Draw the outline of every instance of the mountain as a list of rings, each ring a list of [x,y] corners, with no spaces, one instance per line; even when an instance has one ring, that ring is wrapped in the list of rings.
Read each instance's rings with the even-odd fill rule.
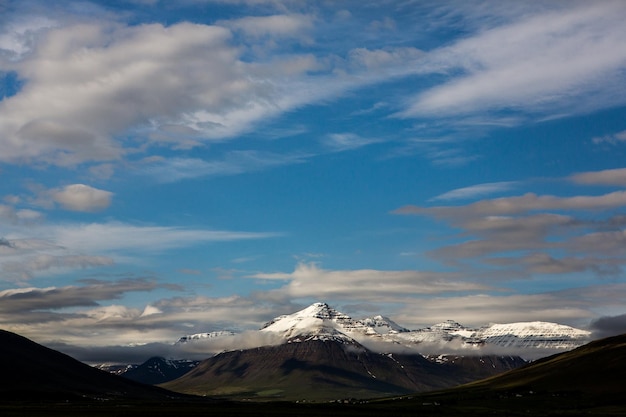
[[[554,323],[537,321],[533,322],[526,322],[503,324],[492,324],[477,331],[470,337],[481,340],[488,344],[504,347],[527,348],[543,348],[564,349],[569,350],[582,345],[590,341],[590,332]]]
[[[243,399],[326,400],[345,398],[368,398],[445,388],[512,369],[524,363],[522,359],[506,357],[468,357],[456,363],[437,364],[417,354],[382,354],[373,352],[356,343],[347,343],[342,339],[313,337],[307,340],[301,340],[276,346],[268,346],[252,349],[224,352],[205,360],[181,378],[161,385],[166,389],[189,394]]]
[[[525,322],[502,324],[492,324],[476,329],[466,327],[455,321],[450,320],[417,330],[409,330],[383,316],[361,319],[355,319],[330,307],[324,303],[315,303],[310,306],[293,314],[280,316],[267,323],[261,331],[278,333],[288,340],[304,334],[319,337],[342,339],[346,341],[355,340],[366,345],[370,342],[388,342],[392,351],[395,344],[418,350],[428,345],[434,345],[444,353],[448,350],[465,350],[470,354],[480,354],[483,347],[496,347],[522,351],[527,350],[531,357],[534,350],[568,350],[582,345],[590,341],[590,332],[559,324],[546,322]]]
[[[231,331],[227,331],[217,331],[205,333],[192,334],[183,336],[175,343],[177,344],[181,344],[200,340],[204,340],[225,337],[230,336],[234,336],[237,334]]]
[[[453,320],[448,320],[422,329],[410,330],[399,325],[389,318],[381,315],[362,319],[355,319],[334,309],[325,303],[314,303],[308,307],[292,314],[278,316],[263,326],[260,332],[270,332],[280,336],[284,339],[293,341],[304,334],[308,337],[331,338],[349,343],[355,340],[367,346],[375,343],[379,349],[385,350],[382,345],[388,344],[388,350],[397,351],[399,346],[418,351],[441,354],[465,351],[469,354],[474,355],[490,351],[504,350],[533,359],[555,352],[572,349],[590,341],[591,332],[559,324],[541,321],[498,324],[494,323],[477,328],[467,327]],[[235,332],[223,331],[183,336],[175,344],[180,344],[234,336]]]
[[[316,303],[298,312],[277,317],[262,327],[261,332],[272,332],[284,338],[283,344],[252,349],[223,352],[202,362],[182,377],[161,385],[170,390],[197,395],[220,396],[231,398],[328,400],[348,397],[367,398],[444,388],[485,377],[517,367],[526,362],[519,358],[491,356],[459,356],[455,359],[442,362],[427,359],[417,352],[403,353],[377,353],[364,346],[357,339],[382,339],[382,335],[408,332],[390,320],[380,317],[369,320],[355,320],[323,303]],[[406,350],[393,342],[385,342],[385,347],[394,347],[396,352]]]
[[[31,401],[46,399],[59,400],[93,398],[122,398],[164,399],[173,395],[164,390],[148,386],[93,368],[57,351],[47,348],[19,335],[0,329],[0,398],[7,400],[29,399]]]
[[[485,347],[497,347],[515,350],[517,354],[521,354],[525,351],[532,357],[535,350],[570,350],[589,342],[591,332],[555,323],[537,321],[500,324],[495,323],[476,329],[466,327],[452,320],[451,320],[422,329],[391,335],[386,338],[407,345],[418,344],[437,344],[445,350],[445,346],[453,342],[455,349],[473,349]]]
[[[173,380],[180,377],[188,372],[197,365],[200,361],[166,359],[162,357],[153,357],[141,364],[129,367],[123,372],[119,373],[120,376],[128,379],[146,384],[153,385],[159,384]]]

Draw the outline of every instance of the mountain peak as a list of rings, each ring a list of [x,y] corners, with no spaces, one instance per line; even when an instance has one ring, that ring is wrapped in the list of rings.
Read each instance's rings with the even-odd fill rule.
[[[312,338],[319,340],[337,340],[346,343],[354,343],[353,339],[343,333],[341,330],[347,327],[353,327],[353,321],[351,317],[332,308],[327,303],[316,302],[305,308],[292,314],[279,316],[275,318],[263,326],[261,331],[274,332],[283,335],[287,340],[294,341],[308,340]]]

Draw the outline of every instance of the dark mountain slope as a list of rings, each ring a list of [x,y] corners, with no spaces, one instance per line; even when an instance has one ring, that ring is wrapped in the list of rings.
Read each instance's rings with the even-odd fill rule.
[[[47,348],[19,335],[0,329],[0,398],[16,400],[28,398],[32,400],[47,399],[65,399],[89,397],[117,397],[154,399],[165,398],[173,394],[161,389],[140,384],[91,367],[57,351]]]
[[[495,415],[518,416],[609,416],[626,416],[626,335],[622,335],[595,341],[571,351],[548,357],[511,371],[489,378],[442,391],[421,394],[392,401],[378,401],[375,407],[397,415],[413,411],[419,415],[435,408],[439,416],[476,416]]]
[[[541,359],[528,365],[498,376],[467,385],[464,389],[473,390],[513,390],[526,389],[535,391],[600,393],[609,395],[620,394],[626,394],[626,334],[595,341],[571,351]]]
[[[484,364],[477,357],[473,362],[469,359],[462,364],[437,364],[418,355],[377,354],[357,344],[348,344],[335,341],[310,340],[305,342],[291,343],[246,350],[226,352],[205,360],[184,376],[161,386],[174,391],[198,395],[221,396],[232,398],[257,398],[324,400],[343,398],[367,398],[444,388],[475,380],[483,376],[505,371],[520,365],[521,360],[490,359]],[[476,372],[476,366],[481,366],[481,372]]]

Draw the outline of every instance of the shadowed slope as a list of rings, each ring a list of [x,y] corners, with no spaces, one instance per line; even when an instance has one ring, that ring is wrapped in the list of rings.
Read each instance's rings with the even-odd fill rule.
[[[174,391],[198,395],[221,396],[231,398],[325,400],[347,398],[367,398],[446,388],[511,369],[520,365],[523,361],[491,358],[484,363],[478,358],[464,360],[457,364],[436,364],[419,355],[381,354],[370,351],[357,344],[347,344],[334,341],[311,340],[305,342],[289,343],[239,351],[225,352],[202,362],[183,377],[160,386]],[[483,367],[479,372],[476,363]]]
[[[4,330],[0,330],[0,386],[0,398],[17,400],[21,398],[40,399],[61,399],[93,397],[165,398],[169,395],[174,394],[161,389],[140,384],[91,367],[57,351],[47,348],[19,335]]]
[[[522,367],[498,376],[466,385],[465,389],[472,390],[482,389],[489,390],[501,390],[526,389],[538,391],[561,392],[570,392],[577,391],[597,394],[601,393],[609,395],[626,392],[626,334],[595,341],[571,351],[544,358]]]

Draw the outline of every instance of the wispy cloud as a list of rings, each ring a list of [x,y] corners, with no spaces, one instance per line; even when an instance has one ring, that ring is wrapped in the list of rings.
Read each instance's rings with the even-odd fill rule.
[[[142,162],[138,165],[138,169],[141,174],[146,175],[164,183],[175,182],[186,179],[215,176],[225,176],[260,171],[275,167],[303,163],[312,155],[308,154],[280,154],[269,152],[250,151],[233,151],[226,154],[222,159],[208,160],[193,158],[153,158]]]
[[[218,22],[218,24],[228,27],[236,31],[242,31],[245,35],[258,38],[266,36],[269,37],[297,37],[301,38],[305,36],[304,34],[312,29],[314,24],[314,20],[311,16],[300,14],[278,14],[280,15],[260,16],[250,16],[232,20]]]
[[[614,89],[624,77],[621,70],[626,62],[626,48],[622,41],[626,30],[621,23],[626,16],[626,8],[619,2],[586,3],[581,1],[553,11],[542,10],[540,14],[525,14],[519,19],[489,28],[447,47],[430,52],[427,60],[434,70],[458,73],[448,81],[416,96],[402,115],[406,117],[460,115],[505,109],[537,114],[551,114],[585,112],[624,101]],[[583,96],[594,97],[584,103],[574,98]]]
[[[373,138],[368,138],[352,133],[334,133],[326,136],[322,141],[330,150],[338,152],[357,149],[366,146],[383,141],[381,139]]]
[[[264,239],[281,236],[278,232],[251,232],[199,229],[171,226],[142,226],[116,222],[107,223],[69,224],[50,225],[41,224],[9,231],[5,234],[6,250],[0,251],[0,268],[3,272],[3,279],[13,281],[22,281],[30,279],[37,275],[56,273],[77,269],[106,266],[118,263],[136,262],[139,254],[152,255],[174,249],[210,243],[257,239]]]
[[[616,145],[622,143],[626,143],[626,130],[611,134],[592,138],[592,142],[597,145],[604,144]]]
[[[410,214],[435,217],[444,220],[454,227],[461,229],[462,234],[452,238],[457,241],[432,250],[430,255],[451,265],[469,267],[466,262],[481,263],[503,267],[499,272],[501,279],[539,274],[557,274],[590,271],[600,276],[618,275],[625,262],[623,258],[625,240],[620,221],[610,216],[610,210],[626,206],[626,199],[623,191],[596,196],[559,197],[547,195],[541,196],[533,194],[484,200],[465,205],[428,207],[406,206],[395,211],[396,214]],[[593,221],[586,219],[585,213],[603,211],[607,211],[606,219]]]
[[[528,193],[521,196],[505,197],[489,200],[483,200],[464,206],[453,207],[449,206],[432,207],[404,206],[394,211],[395,214],[431,214],[443,218],[448,218],[468,216],[507,215],[516,214],[539,210],[600,210],[626,206],[626,192],[621,191],[611,193],[598,196],[561,197],[549,195],[539,195],[532,193]]]
[[[429,201],[448,200],[470,199],[500,192],[507,191],[515,187],[519,183],[515,182],[496,182],[494,183],[489,183],[479,184],[467,187],[460,188],[446,192],[430,199]]]
[[[490,287],[462,279],[456,274],[451,274],[423,271],[339,270],[326,270],[319,268],[317,264],[300,262],[296,267],[294,271],[289,273],[259,273],[248,276],[255,279],[285,281],[286,285],[277,290],[271,292],[275,294],[282,294],[287,297],[310,297],[324,300],[331,298],[339,299],[343,297],[376,300],[385,297],[407,295],[456,293],[469,291],[486,290]]]

